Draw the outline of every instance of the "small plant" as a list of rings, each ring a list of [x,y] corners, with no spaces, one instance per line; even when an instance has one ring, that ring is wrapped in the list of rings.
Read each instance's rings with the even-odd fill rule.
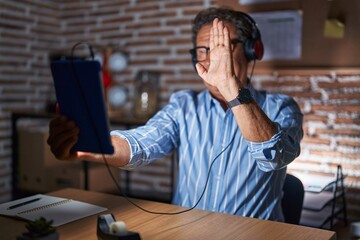
[[[53,220],[50,220],[48,221],[43,217],[40,218],[35,220],[28,223],[25,227],[27,228],[28,232],[23,233],[23,236],[27,237],[31,239],[35,239],[50,235],[56,231],[56,228],[52,227]]]

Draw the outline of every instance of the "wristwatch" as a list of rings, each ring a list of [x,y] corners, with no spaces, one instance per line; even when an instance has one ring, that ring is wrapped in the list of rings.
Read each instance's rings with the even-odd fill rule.
[[[228,107],[231,108],[237,106],[241,104],[246,104],[251,102],[252,100],[252,96],[249,90],[250,89],[244,88],[240,88],[238,92],[238,96],[234,99],[229,102],[227,102]]]

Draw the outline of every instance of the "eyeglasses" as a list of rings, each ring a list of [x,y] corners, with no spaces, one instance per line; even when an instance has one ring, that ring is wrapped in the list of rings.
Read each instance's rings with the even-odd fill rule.
[[[208,47],[200,46],[189,50],[191,55],[192,55],[193,59],[197,61],[195,62],[201,62],[206,60],[208,55],[210,51],[210,48]],[[234,50],[236,45],[240,43],[244,43],[242,41],[238,39],[233,39],[235,40],[231,40],[231,51],[233,51]]]

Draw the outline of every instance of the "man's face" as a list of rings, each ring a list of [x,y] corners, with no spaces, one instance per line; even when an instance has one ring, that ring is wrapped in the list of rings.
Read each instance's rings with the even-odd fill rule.
[[[241,43],[233,45],[232,52],[233,65],[234,73],[237,79],[242,82],[242,86],[246,86],[247,78],[246,80],[247,66],[247,61],[243,52],[243,47]],[[198,33],[196,40],[196,46],[200,46],[209,47],[210,33],[210,29],[212,28],[212,24],[207,24],[202,26]],[[210,85],[204,82],[205,85],[214,97],[221,101],[224,101],[224,99],[216,87]],[[225,22],[224,24],[229,30],[230,36],[230,40],[238,39],[235,26],[232,24]],[[205,61],[199,62],[208,70],[210,63],[210,56],[208,55]]]

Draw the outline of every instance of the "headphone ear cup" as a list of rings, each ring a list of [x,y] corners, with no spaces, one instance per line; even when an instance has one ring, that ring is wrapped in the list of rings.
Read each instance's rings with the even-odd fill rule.
[[[260,39],[256,39],[258,40],[254,41],[253,47],[253,51],[256,59],[259,60],[261,60],[263,58],[264,50],[264,46],[261,40]]]
[[[253,40],[247,40],[244,45],[244,49],[245,55],[248,61],[257,60],[261,60],[263,56],[264,52],[264,47],[262,41],[259,39],[255,39]]]

